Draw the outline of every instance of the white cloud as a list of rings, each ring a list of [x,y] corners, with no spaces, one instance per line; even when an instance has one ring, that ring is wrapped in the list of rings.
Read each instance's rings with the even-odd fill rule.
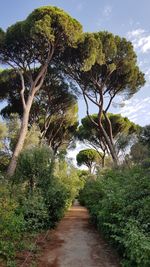
[[[103,16],[108,18],[112,12],[112,7],[110,5],[106,5],[103,10]]]
[[[130,120],[134,122],[144,126],[144,125],[148,123],[150,124],[150,117],[148,113],[149,112],[150,102],[150,97],[147,97],[143,99],[142,100],[137,98],[125,101],[125,105],[124,107],[120,109],[120,113],[124,116],[128,117]]]
[[[142,28],[138,28],[138,29],[131,31],[127,33],[127,38],[128,36],[129,40],[131,40],[135,48],[136,49],[143,53],[145,53],[149,52],[150,48],[150,33],[149,33],[143,29]]]

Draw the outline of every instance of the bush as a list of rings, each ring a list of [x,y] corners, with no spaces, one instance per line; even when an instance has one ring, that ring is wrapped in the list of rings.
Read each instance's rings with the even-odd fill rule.
[[[64,213],[66,210],[68,202],[70,199],[70,192],[68,191],[67,190],[64,185],[59,182],[60,181],[55,180],[51,185],[52,186],[48,188],[46,193],[45,196],[46,205],[48,210],[49,222],[50,227],[54,227],[56,223],[57,222],[63,217]]]
[[[130,170],[114,170],[105,172],[102,176],[98,178],[96,182],[88,182],[83,190],[80,194],[80,201],[86,205],[89,208],[91,216],[100,231],[102,231],[105,235],[118,250],[124,259],[123,266],[145,267],[149,267],[150,251],[150,239],[149,235],[150,217],[150,212],[149,208],[150,204],[150,191],[149,174],[143,168],[134,168]]]
[[[44,146],[45,147],[40,147],[24,150],[21,154],[19,158],[17,168],[14,179],[16,185],[21,184],[23,189],[24,187],[23,199],[20,198],[20,207],[22,210],[26,223],[27,229],[31,230],[33,224],[33,229],[37,230],[46,227],[53,227],[62,217],[67,208],[69,207],[83,185],[84,183],[77,173],[76,169],[70,165],[67,164],[64,160],[54,159],[53,155],[51,151],[48,147]]]
[[[24,217],[25,223],[25,227],[26,231],[33,232],[38,231],[45,228],[49,227],[48,220],[49,222],[48,214],[48,210],[46,206],[45,201],[39,189],[38,191],[34,191],[32,194],[24,195],[20,203],[18,211],[22,213]]]
[[[13,178],[13,185],[3,177],[0,178],[2,184],[0,194],[0,254],[7,259],[8,265],[15,256],[16,251],[21,240],[26,233],[34,233],[42,230],[54,227],[57,222],[61,219],[65,211],[69,207],[83,185],[83,181],[79,177],[76,170],[71,166],[67,165],[64,161],[54,160],[51,150],[47,147],[39,147],[37,148],[27,149],[22,152],[19,158],[15,175]]]
[[[76,169],[70,164],[70,165],[65,162],[64,160],[60,160],[55,163],[55,169],[54,174],[55,176],[61,184],[63,184],[66,189],[66,192],[68,192],[68,196],[67,207],[68,207],[72,204],[73,200],[77,197],[79,192],[81,188],[83,188],[85,181],[83,177],[81,176],[80,178],[80,175]]]
[[[44,146],[42,147],[36,147],[31,149],[27,149],[22,152],[18,160],[17,168],[16,171],[15,176],[14,178],[16,183],[22,182],[21,183],[27,182],[26,183],[30,192],[32,192],[36,186],[37,187],[47,188],[47,183],[49,183],[53,176],[52,171],[53,173],[53,155],[51,151],[48,147]]]
[[[16,246],[18,242],[22,240],[22,234],[25,228],[25,223],[23,215],[21,212],[17,213],[18,203],[10,197],[10,192],[9,187],[7,183],[1,180],[0,185],[0,256],[7,260],[8,265],[11,260],[15,257]]]

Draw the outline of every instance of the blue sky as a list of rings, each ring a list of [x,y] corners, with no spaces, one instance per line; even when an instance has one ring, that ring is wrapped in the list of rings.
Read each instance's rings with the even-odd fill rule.
[[[139,65],[146,75],[146,85],[132,98],[128,101],[125,102],[125,106],[121,108],[112,108],[111,111],[115,113],[120,113],[125,116],[127,116],[133,121],[142,125],[150,124],[150,21],[149,17],[150,5],[150,0],[128,0],[124,1],[116,0],[111,0],[107,1],[101,0],[58,0],[25,0],[27,1],[19,0],[1,0],[0,7],[0,26],[4,29],[19,20],[23,20],[35,8],[46,5],[54,5],[60,7],[81,22],[85,31],[92,31],[107,30],[127,38],[133,42],[136,52],[137,52]],[[85,109],[83,100],[79,99],[79,118],[85,116]],[[91,112],[95,112],[94,108],[91,105]]]

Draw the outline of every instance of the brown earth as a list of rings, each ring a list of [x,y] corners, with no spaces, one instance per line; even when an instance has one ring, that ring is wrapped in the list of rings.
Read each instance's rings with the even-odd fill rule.
[[[56,229],[52,231],[50,231],[45,241],[38,244],[41,248],[41,252],[38,256],[35,261],[35,266],[40,267],[120,267],[119,260],[117,256],[113,250],[109,246],[89,222],[89,215],[87,209],[76,204],[68,211],[66,215],[58,225]],[[32,266],[31,264],[27,266]]]

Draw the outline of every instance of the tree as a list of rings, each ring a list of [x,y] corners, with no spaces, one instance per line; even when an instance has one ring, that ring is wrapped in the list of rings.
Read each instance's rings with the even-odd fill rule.
[[[98,115],[96,114],[92,114],[94,115],[90,115],[91,120],[90,118],[89,120],[89,116],[87,116],[81,120],[81,126],[79,126],[77,134],[77,138],[81,141],[83,141],[87,146],[87,144],[91,146],[99,152],[100,150],[100,156],[102,160],[102,167],[104,167],[105,163],[105,156],[109,154],[109,150],[107,146],[107,144],[102,134],[100,134],[98,129],[97,129],[96,125],[98,122]],[[123,118],[120,114],[116,114],[108,113],[107,116],[111,124],[112,130],[112,135],[115,143],[116,149],[117,147],[116,151],[119,154],[120,149],[123,149],[123,143],[121,147],[121,135],[128,136],[128,140],[131,135],[132,135],[138,131],[139,127],[139,126],[130,121],[128,118],[124,117]],[[109,130],[107,126],[107,122],[105,117],[103,114],[102,119],[102,124],[107,134]]]
[[[78,125],[78,118],[77,114],[78,110],[77,103],[77,97],[73,94],[76,89],[72,84],[65,80],[65,78],[59,69],[49,66],[48,69],[47,75],[38,95],[35,98],[31,108],[29,120],[30,127],[34,124],[38,125],[41,132],[41,136],[42,140],[46,141],[48,145],[52,148],[55,154],[56,154],[60,146],[64,148],[68,146],[76,129]],[[19,79],[15,73],[9,71],[5,71],[0,74],[0,95],[1,99],[7,99],[7,105],[2,109],[1,113],[5,119],[10,118],[12,113],[17,112],[22,119],[23,112],[22,107],[20,100],[19,87]]]
[[[34,101],[31,108],[29,120],[29,124],[36,123],[41,124],[42,119],[44,124],[41,130],[44,131],[47,126],[49,118],[52,115],[61,113],[69,107],[76,102],[76,98],[75,93],[76,89],[72,83],[68,81],[66,81],[64,76],[62,72],[57,68],[53,66],[48,66],[47,74],[38,95],[35,96]],[[1,110],[1,114],[6,120],[10,117],[12,113],[18,113],[22,119],[23,114],[23,110],[21,101],[20,90],[20,79],[14,70],[5,70],[0,73],[0,101],[7,100],[7,105]]]
[[[77,155],[76,158],[78,166],[84,165],[88,167],[90,172],[90,173],[94,172],[95,168],[98,163],[100,163],[100,157],[98,152],[97,154],[97,151],[93,149],[83,149],[85,150],[81,150]]]
[[[139,140],[143,145],[148,146],[149,149],[150,147],[150,125],[145,125],[147,126],[143,127],[139,136]]]
[[[20,119],[18,115],[19,114],[11,114],[9,119],[5,122],[7,123],[1,122],[0,125],[0,170],[5,171],[9,164],[13,150],[16,145],[18,139],[19,131],[21,123]],[[35,147],[39,145],[40,141],[40,129],[36,126],[38,125],[33,124],[28,130],[24,143],[23,148],[23,150]]]
[[[0,123],[0,150],[6,149],[5,148],[5,139],[7,135],[7,127],[5,123],[1,122]]]
[[[21,84],[20,85],[20,92],[23,108],[23,114],[21,127],[18,141],[13,154],[8,170],[8,175],[13,176],[16,166],[18,157],[22,149],[27,131],[30,111],[35,95],[38,93],[42,86],[46,75],[48,66],[54,57],[59,57],[65,46],[75,46],[82,33],[82,27],[78,22],[63,11],[55,7],[43,7],[35,10],[29,15],[25,21],[19,22],[13,25],[7,29],[6,33],[0,31],[0,60],[15,70],[20,77]],[[38,66],[38,73],[36,71]]]
[[[65,73],[78,84],[82,92],[86,105],[87,115],[91,121],[99,131],[100,136],[103,136],[113,160],[117,164],[118,160],[114,144],[111,123],[107,115],[107,113],[112,103],[118,95],[119,101],[121,96],[122,98],[127,99],[137,92],[145,83],[144,74],[139,69],[137,65],[137,58],[131,43],[125,39],[107,32],[100,32],[96,33],[90,33],[84,35],[83,41],[79,43],[77,49],[73,49],[67,50],[62,61],[62,63]],[[97,107],[98,122],[93,121],[89,113],[89,101]],[[105,129],[102,120],[104,115],[107,124],[108,132]],[[64,59],[68,64],[63,64]]]
[[[148,147],[143,145],[142,143],[138,142],[134,144],[131,148],[130,154],[131,158],[133,161],[134,162],[139,164],[142,163],[143,160],[149,157],[149,152]]]
[[[72,143],[76,130],[78,126],[78,105],[75,103],[69,108],[61,114],[55,114],[50,117],[49,125],[46,131],[45,136],[46,139],[49,146],[53,149],[55,155],[58,151],[58,149],[65,149]]]
[[[130,152],[130,157],[133,162],[137,164],[145,164],[145,166],[145,168],[147,164],[149,165],[150,151],[150,125],[148,125],[144,127],[141,127],[139,134],[136,141],[132,146]],[[145,160],[145,163],[144,162]]]

